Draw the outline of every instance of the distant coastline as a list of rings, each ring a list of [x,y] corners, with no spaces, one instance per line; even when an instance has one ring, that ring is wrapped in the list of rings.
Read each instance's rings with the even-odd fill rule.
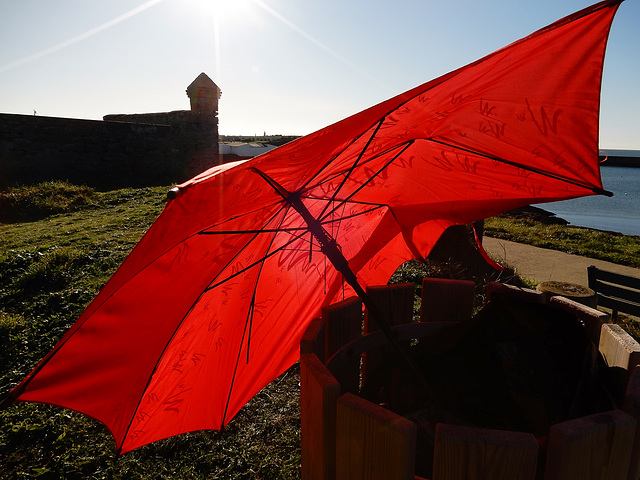
[[[604,157],[600,157],[601,162],[601,166],[622,167],[640,167],[640,158],[636,157],[632,157],[610,156]]]
[[[623,167],[631,167],[640,168],[640,151],[636,150],[610,150],[604,149],[600,151],[600,159],[602,166]]]

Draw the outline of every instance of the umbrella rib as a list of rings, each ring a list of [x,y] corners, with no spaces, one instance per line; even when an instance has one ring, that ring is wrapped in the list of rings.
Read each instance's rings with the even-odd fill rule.
[[[214,231],[204,231],[198,232],[198,235],[222,235],[243,234],[247,234],[254,233],[258,234],[263,233],[273,233],[292,232],[305,231],[309,230],[305,227],[287,227],[279,229],[277,228],[269,229],[243,230],[236,230]]]
[[[267,254],[260,260],[261,265],[257,274],[252,297],[246,319],[242,337],[239,347],[233,374],[229,388],[226,404],[222,419],[222,426],[223,426],[226,418],[236,376],[240,359],[242,355],[242,345],[247,337],[247,364],[249,363],[250,347],[251,335],[253,320],[253,316],[255,309],[255,302],[256,294],[261,273],[264,266],[265,262],[271,255]],[[273,245],[275,238],[275,234],[272,238],[270,243],[266,250],[268,253]],[[286,216],[282,216],[281,223],[285,220]],[[280,251],[280,248],[279,248],[274,251]],[[295,239],[290,240],[295,242]]]
[[[399,148],[403,150],[397,154],[392,160],[376,173],[362,185],[358,189],[356,192],[348,197],[347,201],[356,193],[364,187],[368,181],[374,178],[378,175],[392,162],[400,155],[411,145],[416,141],[414,140],[410,140],[401,144],[395,145],[384,151],[371,157],[366,163],[370,162]],[[343,175],[343,172],[339,172],[333,176],[326,179],[322,182],[320,182],[315,186],[321,185],[330,181]],[[324,199],[321,197],[315,197],[311,195],[305,195],[305,198],[316,199]],[[336,201],[335,196],[327,201]],[[357,203],[367,204],[369,202],[352,202]],[[346,176],[342,183],[345,183],[348,178]],[[384,205],[382,204],[369,203],[373,205]],[[350,170],[347,174],[348,176],[351,172]],[[361,162],[360,165],[364,165]]]
[[[204,294],[219,285],[252,267],[254,264],[233,275],[211,287],[204,289],[192,303],[176,327],[169,340],[165,346],[148,378],[143,393],[147,389],[157,369],[159,364],[165,353],[168,346],[179,330],[184,321],[195,307]],[[254,235],[225,266],[222,270],[223,272],[243,250],[259,235],[260,231],[256,231]],[[281,222],[286,218],[286,211],[291,207],[286,204],[286,208],[278,210],[269,220],[267,224],[271,222],[276,216],[284,211]],[[123,437],[123,442],[127,437],[135,416],[134,414],[129,421]],[[141,402],[142,402],[143,396],[141,396],[134,411],[135,413],[138,409]],[[282,248],[294,242],[295,238],[285,244]],[[121,449],[122,445],[118,447],[118,453]],[[274,252],[268,256],[265,259],[272,255]],[[243,234],[248,232],[239,232]]]
[[[320,222],[321,225],[331,224],[331,234],[333,238],[337,238],[339,234],[343,221],[344,220],[358,216],[365,213],[353,214],[348,216],[344,216],[344,212],[346,209],[346,203],[343,203],[342,208],[342,215],[337,216],[337,219],[332,219],[325,222],[321,221]],[[333,217],[333,215],[340,207],[334,207],[331,209],[331,213],[328,213],[325,218],[328,218],[329,216]],[[376,207],[375,209],[367,210],[367,212],[374,211],[382,207]]]
[[[229,280],[255,266],[257,262],[228,277],[212,286],[212,285],[202,291],[195,301],[191,305],[176,327],[171,337],[172,340],[179,330],[184,321],[195,307],[204,294]],[[162,353],[160,354],[143,390],[144,392],[150,383],[167,348],[171,341],[169,339]],[[296,235],[287,243],[265,256],[262,261],[267,259],[302,237],[302,235]],[[260,233],[256,233],[234,257],[222,270],[225,270],[233,261]],[[129,421],[122,440],[126,439],[135,417],[135,414]],[[134,412],[137,410],[144,396],[141,396]],[[282,212],[282,209],[273,215],[270,221],[278,214]],[[286,216],[286,210],[281,220],[282,222]],[[223,418],[223,423],[226,416],[226,409]],[[123,445],[117,448],[119,452]],[[248,322],[245,322],[245,333],[246,328]],[[286,209],[287,211],[290,207],[288,204]],[[244,342],[244,331],[242,343]]]
[[[411,140],[405,143],[401,151],[396,155],[357,189],[344,200],[337,201],[336,198],[338,192],[344,185],[355,168],[360,162],[362,156],[370,143],[381,126],[385,118],[383,118],[367,143],[367,144],[354,164],[347,173],[331,199],[327,199],[327,206],[332,202],[336,201],[339,202],[337,206],[331,209],[334,213],[340,206],[351,199],[356,194],[366,186],[368,182],[374,179],[379,175],[409,147],[413,144],[415,140]],[[206,231],[199,232],[199,234],[204,235],[231,234],[250,233],[273,233],[291,231],[304,231],[309,230],[305,227],[287,227],[283,228],[266,229],[248,230],[228,230],[216,232]],[[389,149],[371,158],[371,160],[377,158],[403,146],[403,143]],[[365,202],[352,202],[365,205],[372,205],[378,207],[387,206],[384,204],[380,204]],[[323,213],[328,209],[325,206]],[[336,174],[335,178],[342,174]],[[310,196],[308,198],[314,198]]]
[[[336,158],[340,156],[345,150],[356,143],[375,123],[370,125],[358,135],[353,138],[343,150],[336,154],[329,160],[313,175],[309,179],[302,187],[301,190],[303,190],[322,172],[330,165],[334,162]],[[383,122],[386,115],[380,120],[377,122]]]
[[[353,172],[358,165],[363,156],[380,129],[386,119],[386,115],[379,120],[377,125],[363,148],[359,154],[357,158],[346,173],[339,186],[335,190],[331,198],[332,202],[336,198],[338,194],[344,186],[346,182],[350,177]],[[320,213],[319,218],[323,216],[326,211],[326,205],[322,212]]]
[[[487,55],[479,59],[441,76],[423,85],[421,90],[416,91],[420,86],[413,90],[413,95],[401,101],[388,110],[381,118],[380,122],[384,121],[386,117],[403,106],[407,104],[418,96],[422,95],[449,80],[457,76],[467,69],[518,45],[531,38],[539,36],[554,28],[571,22],[588,15],[598,10],[622,3],[623,0],[611,0],[608,2],[603,2],[598,8],[588,7],[572,15],[541,29],[536,31],[529,35]],[[335,159],[349,147],[345,147],[341,152],[333,156],[331,160],[324,165],[305,185],[305,187],[322,171],[335,160]],[[613,194],[603,189],[594,189],[591,187],[586,187],[599,194],[607,196],[612,196]],[[349,145],[353,145],[368,130],[364,130],[362,134],[356,137]],[[577,184],[576,186],[585,187],[584,185]],[[446,143],[440,142],[436,142],[446,145]],[[565,180],[561,176],[559,180]],[[500,158],[495,160],[503,161]],[[481,155],[480,153],[472,152]]]
[[[264,260],[271,257],[277,253],[286,249],[290,245],[304,237],[303,235],[295,235],[291,240],[269,253],[262,259],[255,262],[241,269],[229,276],[221,280],[214,284],[210,284],[204,291],[205,292],[209,291],[215,288],[231,279],[236,277],[241,274],[254,267]],[[237,257],[235,255],[234,259]]]
[[[412,144],[413,140],[405,143],[403,149],[397,154],[378,171],[346,199],[339,201],[335,200],[335,195],[330,199],[326,200],[326,205],[321,214],[320,224],[324,225],[340,223],[344,220],[374,211],[383,207],[388,207],[388,205],[368,202],[351,202],[357,204],[374,206],[375,208],[347,216],[341,216],[336,220],[325,220],[342,207],[345,208],[348,201],[363,188],[371,180],[375,178]],[[371,158],[370,161],[403,146],[401,145],[393,147]],[[309,196],[305,196],[305,198],[320,200],[325,200],[324,198]],[[353,167],[345,177],[341,185],[343,186],[353,169]],[[332,207],[328,213],[326,208],[333,203],[337,203],[337,206]],[[324,181],[326,182],[343,174],[338,174]],[[310,248],[313,249],[313,236],[312,234]],[[320,182],[319,185],[325,182]]]
[[[34,369],[23,381],[18,387],[20,388],[16,396],[21,394],[35,376],[55,355],[75,334],[77,329],[68,336],[64,336],[44,358],[39,363]],[[239,231],[236,233],[261,233],[260,229],[255,231]],[[144,267],[139,270],[134,276],[158,258],[158,257],[153,259]],[[176,246],[174,245],[162,253],[160,256],[163,255]],[[111,298],[111,295],[103,300],[103,304]],[[240,215],[227,220],[228,221],[244,216]],[[281,211],[280,210],[272,216],[272,220]],[[206,232],[199,232],[195,234],[201,234]],[[253,212],[249,212],[245,215],[247,215]],[[301,230],[305,230],[303,227]]]
[[[349,201],[354,196],[358,193],[371,181],[376,178],[387,168],[414,143],[414,139],[405,144],[403,148],[391,159],[387,162],[376,172],[359,187],[344,199],[339,202],[337,206],[332,209],[327,215],[340,208],[340,205]],[[321,217],[322,221],[327,216]],[[379,206],[389,206],[383,204]]]
[[[241,341],[237,356],[233,374],[230,385],[224,412],[222,417],[220,429],[224,428],[224,425],[226,418],[230,401],[231,394],[235,380],[241,355],[242,347],[246,334],[247,330],[248,322],[245,322],[245,324]]]
[[[370,205],[374,207],[363,211],[347,215],[341,216],[337,219],[328,219],[331,214],[334,213],[342,207],[346,208],[346,202],[341,202],[339,205],[331,209],[331,211],[326,214],[324,218],[320,223],[323,225],[333,225],[337,222],[342,222],[340,221],[355,218],[367,214],[388,206],[384,204],[361,204],[364,205]],[[352,202],[356,204],[358,203]]]
[[[310,231],[319,243],[322,253],[326,256],[337,271],[342,274],[344,279],[362,300],[367,309],[371,312],[372,316],[389,341],[404,360],[416,374],[418,379],[424,384],[424,380],[420,371],[412,360],[402,348],[397,340],[392,334],[388,323],[384,321],[382,316],[376,304],[372,301],[358,281],[357,277],[349,266],[348,261],[340,250],[339,245],[334,238],[329,235],[318,219],[313,216],[304,203],[299,194],[289,192],[266,174],[253,166],[252,169],[258,174],[297,211],[308,226]]]
[[[247,211],[241,214],[233,216],[220,222],[220,223],[213,225],[207,228],[213,228],[238,219],[252,215],[262,211],[266,208],[272,206],[276,205],[280,202],[274,202],[273,204],[265,205],[254,210]]]
[[[402,106],[407,104],[417,96],[431,90],[445,81],[457,75],[466,68],[472,65],[471,64],[444,75],[425,85],[423,90],[415,93],[415,95],[406,99],[384,113],[380,120],[377,121],[378,125],[374,134],[375,135],[386,119],[386,117],[398,109]],[[341,152],[336,154],[328,161],[306,182],[301,190],[303,190],[323,171],[330,165],[349,147],[359,140],[375,123],[371,123],[361,134],[357,136],[349,143],[347,147],[343,148]],[[362,155],[373,138],[370,138],[361,154]],[[472,63],[480,63],[478,61]]]
[[[264,256],[262,259],[261,264],[258,271],[251,302],[250,315],[250,320],[248,316],[249,326],[249,336],[247,340],[247,363],[249,363],[249,354],[250,346],[251,334],[253,319],[253,314],[255,307],[255,298],[261,274],[265,264],[265,262],[269,256]],[[267,247],[266,251],[269,252],[273,245],[275,240],[275,235],[272,237],[268,247]],[[285,220],[286,216],[282,216],[281,223]],[[281,251],[278,247],[275,251]],[[290,240],[295,242],[295,239]]]
[[[366,205],[374,207],[380,207],[387,206],[386,204],[380,203],[360,201],[350,201],[350,203],[357,205]],[[311,195],[301,195],[301,198],[303,198],[315,201],[324,201],[329,202],[333,200],[331,200],[320,197],[318,197]],[[334,200],[332,201],[336,203],[339,201]]]
[[[338,171],[331,176],[324,179],[315,184],[312,188],[317,188],[317,187],[328,183],[335,179],[342,177],[345,173],[345,171]],[[363,165],[383,155],[389,151],[398,148],[395,146],[390,149],[378,154],[371,157],[365,162],[364,162],[359,165]],[[298,191],[303,192],[305,191],[305,186]],[[308,197],[311,198],[313,197]]]
[[[214,235],[226,233],[253,233],[255,234],[229,261],[220,271],[221,272],[227,269],[228,267],[260,233],[276,233],[307,232],[308,228],[300,227],[281,229],[276,228],[272,229],[246,230],[218,232],[198,232],[202,235]],[[244,272],[258,264],[259,260],[220,281],[215,284],[210,284],[205,291],[209,291],[212,289]],[[276,253],[285,249],[297,240],[301,239],[304,235],[293,235],[291,240],[269,254],[271,256]],[[284,211],[281,207],[265,224],[269,224],[279,214]],[[286,217],[286,212],[291,206],[287,203],[280,224],[280,226]],[[216,280],[216,276],[212,281]]]
[[[583,188],[590,190],[594,193],[610,197],[614,194],[600,187],[596,187],[578,182],[578,181],[567,178],[561,175],[556,174],[516,162],[508,160],[495,156],[452,144],[432,138],[427,138],[425,140],[472,154],[522,169],[558,180]]]
[[[413,142],[416,140],[410,140],[410,141],[395,145],[385,150],[370,157],[364,162],[358,162],[358,166],[361,166],[372,161],[397,149],[409,142]],[[315,184],[313,188],[323,185],[346,174],[344,171],[340,171]],[[303,198],[307,198],[321,200],[328,200],[324,197],[315,197],[312,195],[305,194]],[[309,182],[297,191],[301,192],[305,192],[305,191]],[[344,184],[348,180],[348,176],[351,172],[347,172],[347,177],[340,183]],[[337,195],[335,195],[327,201],[335,201]],[[339,155],[335,155],[332,160],[333,161]],[[366,202],[353,202],[356,203],[361,203],[366,204]],[[317,177],[316,173],[313,178]],[[325,168],[324,166],[321,170]]]

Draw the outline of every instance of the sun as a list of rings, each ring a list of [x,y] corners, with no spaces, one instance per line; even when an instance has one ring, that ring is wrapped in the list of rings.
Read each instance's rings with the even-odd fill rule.
[[[251,10],[252,0],[186,0],[184,3],[204,14],[209,15],[224,21],[232,21],[241,19],[243,15],[247,14]]]

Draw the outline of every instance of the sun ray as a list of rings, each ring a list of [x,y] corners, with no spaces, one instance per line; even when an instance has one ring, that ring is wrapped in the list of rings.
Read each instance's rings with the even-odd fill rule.
[[[285,25],[333,57],[369,79],[377,83],[392,93],[396,91],[378,78],[373,76],[346,58],[330,48],[320,41],[299,27],[261,0],[250,0],[255,4]]]
[[[4,72],[39,59],[73,45],[94,35],[110,28],[138,14],[159,3],[164,0],[149,0],[141,5],[113,19],[83,33],[33,54],[0,67],[0,73]]]

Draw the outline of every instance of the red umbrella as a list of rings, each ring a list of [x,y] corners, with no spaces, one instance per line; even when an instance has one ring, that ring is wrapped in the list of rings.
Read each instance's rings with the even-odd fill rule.
[[[113,434],[120,453],[182,432],[222,428],[257,391],[298,360],[301,333],[322,307],[360,290],[360,286],[385,283],[394,270],[405,260],[426,257],[443,231],[452,224],[465,224],[524,205],[604,193],[598,167],[598,113],[603,58],[610,25],[620,1],[606,1],[583,10],[475,62],[257,158],[216,167],[173,189],[163,213],[75,324],[34,370],[10,394],[10,401],[44,402],[77,410],[103,422]]]

